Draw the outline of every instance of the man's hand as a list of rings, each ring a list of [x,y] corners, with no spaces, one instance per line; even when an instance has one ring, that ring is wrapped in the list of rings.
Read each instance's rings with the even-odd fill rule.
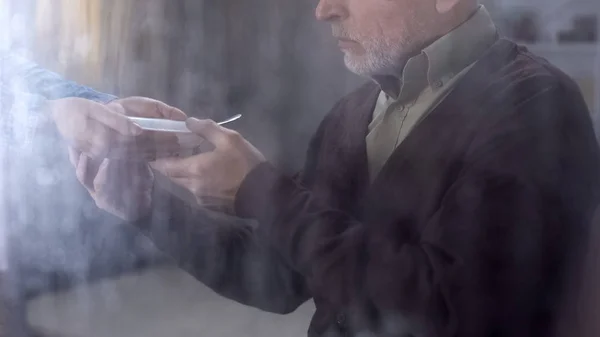
[[[152,172],[144,158],[151,155],[157,145],[148,141],[150,140],[139,128],[128,120],[124,115],[154,118],[184,120],[188,117],[182,112],[161,102],[147,98],[133,97],[114,101],[105,106],[91,101],[74,98],[55,101],[50,105],[52,114],[60,133],[69,143],[69,157],[76,170],[76,175],[81,184],[85,187],[100,208],[126,220],[134,220],[144,215],[150,210],[152,186],[154,181]],[[168,139],[162,139],[160,144],[167,144]],[[156,135],[151,139],[156,142]]]
[[[98,207],[124,220],[133,221],[147,214],[150,210],[152,201],[151,197],[154,180],[153,174],[147,163],[142,161],[117,160],[105,159],[101,161],[96,161],[84,154],[69,147],[69,157],[72,164],[75,168],[77,179],[86,189]]]
[[[155,161],[150,164],[154,169],[168,177],[175,183],[185,188],[193,194],[200,205],[206,204],[206,200],[212,200],[216,199],[222,202],[233,202],[241,184],[248,173],[259,164],[265,161],[264,156],[238,133],[234,131],[220,126],[210,120],[198,120],[190,117],[187,122],[187,127],[196,134],[204,138],[214,145],[214,150],[185,158],[162,158]]]
[[[72,148],[97,160],[101,160],[105,158],[155,158],[157,150],[162,151],[174,150],[178,148],[177,139],[174,135],[144,132],[141,128],[127,118],[126,116],[131,116],[153,118],[163,118],[177,120],[184,120],[188,117],[181,111],[162,102],[142,97],[131,97],[113,101],[106,105],[89,100],[78,98],[70,98],[55,100],[48,103],[49,111],[62,137],[69,143]]]

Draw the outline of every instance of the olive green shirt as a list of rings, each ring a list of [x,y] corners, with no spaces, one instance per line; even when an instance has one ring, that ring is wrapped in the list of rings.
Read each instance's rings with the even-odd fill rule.
[[[366,139],[370,178],[374,179],[397,146],[407,137],[411,130],[433,110],[438,103],[442,101],[460,79],[498,38],[497,29],[484,6],[479,6],[478,10],[465,22],[424,49],[417,55],[409,59],[403,69],[400,77],[392,77],[392,81],[397,81],[391,86],[386,86],[383,80],[375,79],[380,85],[382,89],[377,101]],[[395,85],[398,89],[396,96],[390,88]]]

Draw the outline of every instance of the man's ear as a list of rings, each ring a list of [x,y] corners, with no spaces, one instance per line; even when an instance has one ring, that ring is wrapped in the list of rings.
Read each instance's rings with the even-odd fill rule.
[[[457,6],[462,0],[436,0],[436,9],[439,14],[445,14],[449,12]]]

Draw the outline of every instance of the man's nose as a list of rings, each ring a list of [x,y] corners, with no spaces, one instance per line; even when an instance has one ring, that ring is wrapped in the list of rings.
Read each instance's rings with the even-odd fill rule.
[[[318,5],[316,9],[316,18],[321,21],[332,22],[341,21],[347,18],[349,14],[346,7],[343,2],[346,0],[320,0]]]

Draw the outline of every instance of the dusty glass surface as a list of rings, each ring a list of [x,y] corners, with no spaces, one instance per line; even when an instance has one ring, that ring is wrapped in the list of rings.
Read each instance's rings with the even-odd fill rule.
[[[177,107],[192,117],[222,120],[240,113],[245,116],[231,125],[287,174],[301,169],[310,138],[334,103],[366,80],[348,72],[328,26],[313,19],[317,1],[276,0],[229,1],[185,0],[0,0],[0,50],[32,61],[72,81],[118,97],[149,96]],[[1,277],[10,308],[15,307],[15,331],[24,336],[147,336],[240,336],[257,337],[304,336],[315,308],[311,300],[286,317],[250,308],[220,296],[177,267],[143,235],[119,219],[100,210],[78,182],[69,163],[67,152],[48,123],[48,117],[31,113],[40,107],[38,97],[29,95],[18,78],[1,89],[17,94],[0,97],[2,137],[0,143],[0,273],[11,278]],[[591,111],[596,128],[600,127],[600,3],[596,0],[488,0],[484,2],[502,33],[525,45],[575,78]],[[0,78],[5,79],[11,71],[0,60]]]

